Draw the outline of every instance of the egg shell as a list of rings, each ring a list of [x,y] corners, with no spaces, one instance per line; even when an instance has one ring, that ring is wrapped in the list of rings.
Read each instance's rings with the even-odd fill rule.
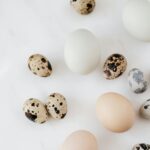
[[[28,66],[32,73],[41,77],[47,77],[51,75],[52,71],[52,67],[50,63],[46,57],[40,54],[35,54],[31,56],[30,56],[28,60]]]
[[[25,114],[26,117],[30,120],[36,123],[37,123],[41,124],[46,122],[48,119],[48,113],[44,104],[40,101],[34,98],[29,98],[31,99],[26,100],[23,106],[23,110]]]
[[[85,29],[79,29],[71,34],[68,38],[66,42],[64,53],[64,56],[66,64],[70,70],[76,73],[83,74],[87,74],[93,71],[97,66],[99,62],[100,58],[100,50],[96,37],[89,31]]]
[[[150,42],[150,0],[131,0],[129,1],[128,1],[124,9],[123,14],[123,22],[125,27],[130,34],[136,38],[140,40],[141,40],[145,41]]]
[[[51,94],[48,98],[47,109],[50,115],[55,119],[62,119],[66,116],[67,112],[67,105],[66,98],[62,95],[58,93],[55,93]]]
[[[79,131],[74,132],[69,136],[68,137],[63,144],[61,150],[98,150],[98,144],[96,139],[94,135],[88,131],[83,130],[79,130]]]
[[[70,2],[74,9],[79,13],[83,15],[86,15],[90,13],[94,10],[95,6],[95,0],[70,0]]]
[[[125,57],[123,55],[119,54],[113,54],[109,56],[105,62],[103,69],[104,75],[105,78],[111,80],[117,78],[122,75],[125,71],[127,67],[127,61]]]
[[[139,143],[141,144],[136,144],[133,148],[132,150],[150,150],[150,145],[149,145],[145,143]]]
[[[145,102],[144,102],[140,108],[140,115],[144,118],[150,120],[150,99],[149,99]]]
[[[144,77],[144,73],[140,70],[136,68],[134,68],[130,70],[128,75],[128,79],[129,85],[132,91],[136,93],[137,94],[138,94],[142,93],[146,91],[148,86],[148,83]]]
[[[99,97],[98,101],[97,102],[96,108],[97,116],[99,120],[103,125],[103,126],[111,131],[116,132],[122,132],[126,131],[132,127],[134,123],[135,119],[135,112],[133,107],[131,103],[123,96],[117,93],[109,92],[110,93],[106,93]]]

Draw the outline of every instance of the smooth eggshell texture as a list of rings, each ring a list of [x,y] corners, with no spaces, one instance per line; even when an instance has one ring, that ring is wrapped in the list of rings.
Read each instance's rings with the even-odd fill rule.
[[[71,134],[65,141],[62,146],[61,150],[98,150],[98,146],[95,136],[91,133],[87,131],[83,130],[78,130],[80,131],[77,131]]]
[[[135,117],[135,113],[133,107],[129,101],[123,96],[119,94],[111,92],[110,93],[106,93],[99,97],[96,107],[97,115],[98,118],[105,128],[109,129],[110,131],[117,132],[122,132],[126,131],[132,127],[134,123]]]
[[[141,40],[150,42],[150,0],[130,0],[125,7],[123,13],[123,21],[124,25],[128,32],[136,38]]]
[[[84,29],[79,29],[71,34],[68,38],[66,42],[64,54],[65,61],[69,69],[73,72],[81,74],[87,74],[94,70],[97,66],[99,62],[100,56],[100,51],[96,37],[89,31]]]

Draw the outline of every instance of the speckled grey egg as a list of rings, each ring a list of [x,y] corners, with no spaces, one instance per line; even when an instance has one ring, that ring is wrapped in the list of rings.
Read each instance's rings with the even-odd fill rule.
[[[143,72],[136,68],[135,68],[131,70],[130,71],[128,75],[128,77],[129,85],[133,92],[137,93],[137,94],[145,92],[147,90],[148,82],[145,80]]]
[[[66,116],[67,112],[67,104],[66,100],[64,96],[58,93],[54,93],[52,94],[48,97],[48,101],[47,108],[48,111],[54,119],[62,119]]]
[[[95,0],[71,0],[70,2],[71,4],[77,12],[83,15],[89,14],[90,13],[94,10],[95,6]]]
[[[150,150],[150,145],[145,143],[140,143],[142,144],[138,144],[134,146],[132,150]]]
[[[52,71],[52,67],[50,63],[47,58],[42,55],[38,54],[33,54],[35,55],[30,56],[28,62],[28,66],[32,73],[41,77],[47,77],[51,75]]]
[[[46,107],[43,103],[36,99],[32,98],[27,100],[26,101],[23,106],[23,110],[25,114],[26,117],[30,120],[36,123],[42,124],[43,123],[47,121],[48,119],[48,113],[46,109]]]
[[[140,108],[140,114],[143,118],[148,119],[150,120],[150,99],[149,99],[145,102],[144,102]]]
[[[113,55],[109,56],[105,62],[103,69],[104,75],[105,78],[109,80],[111,80],[117,78],[122,75],[125,71],[127,67],[127,61],[126,59],[123,55],[119,54],[111,54]]]

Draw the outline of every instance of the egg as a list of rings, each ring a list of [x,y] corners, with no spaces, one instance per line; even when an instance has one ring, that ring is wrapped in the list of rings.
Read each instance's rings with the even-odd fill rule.
[[[70,2],[74,9],[79,13],[83,15],[89,14],[90,13],[94,10],[95,6],[95,0],[70,0]]]
[[[144,118],[150,120],[150,99],[149,99],[145,102],[144,102],[140,108],[140,115]]]
[[[144,73],[140,70],[136,68],[133,68],[133,69],[129,71],[128,77],[129,85],[133,92],[138,93],[136,94],[142,93],[146,91],[148,86],[148,83],[144,77]]]
[[[103,69],[104,75],[105,78],[111,80],[117,78],[122,75],[125,71],[127,67],[127,61],[125,57],[123,55],[119,54],[111,54],[113,55],[109,56],[105,62]]]
[[[30,56],[28,60],[28,66],[32,73],[41,77],[47,77],[51,75],[52,71],[52,67],[50,63],[46,57],[40,54],[35,54],[31,56]]]
[[[83,74],[87,74],[93,71],[97,66],[100,60],[100,50],[96,37],[89,31],[85,29],[79,29],[72,33],[68,38],[65,45],[64,56],[66,64],[71,71],[76,73]]]
[[[74,132],[70,135],[69,135],[63,144],[61,150],[98,150],[98,144],[96,139],[94,135],[88,131],[84,130],[81,130]]]
[[[150,0],[132,0],[128,1],[123,11],[123,22],[125,27],[130,34],[136,38],[140,40],[150,42]]]
[[[62,119],[66,116],[67,112],[67,105],[66,98],[62,95],[58,93],[55,93],[51,94],[48,98],[47,109],[50,115],[55,119]]]
[[[42,102],[37,99],[33,98],[29,98],[31,99],[26,100],[23,106],[23,110],[25,114],[26,117],[30,120],[36,123],[37,123],[41,124],[46,122],[48,119],[48,113],[45,106]]]
[[[106,93],[99,97],[97,102],[96,107],[97,116],[99,120],[102,124],[104,127],[113,132],[124,132],[131,128],[133,126],[135,118],[135,112],[133,107],[131,103],[123,96],[117,93],[111,92],[107,93]]]
[[[145,143],[139,143],[141,144],[136,144],[133,148],[132,150],[150,150],[150,145]]]

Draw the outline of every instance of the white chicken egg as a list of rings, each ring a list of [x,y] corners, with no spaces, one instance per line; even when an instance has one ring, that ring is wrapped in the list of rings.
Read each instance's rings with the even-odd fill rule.
[[[136,38],[141,40],[144,41],[150,42],[150,0],[130,0],[125,7],[124,11],[123,12],[123,21],[124,25],[128,32]]]
[[[97,66],[99,62],[100,56],[100,50],[99,45],[95,36],[89,31],[85,29],[79,29],[72,33],[68,38],[66,42],[64,53],[64,56],[66,64],[71,71],[76,73],[83,74],[87,74],[93,71]]]

